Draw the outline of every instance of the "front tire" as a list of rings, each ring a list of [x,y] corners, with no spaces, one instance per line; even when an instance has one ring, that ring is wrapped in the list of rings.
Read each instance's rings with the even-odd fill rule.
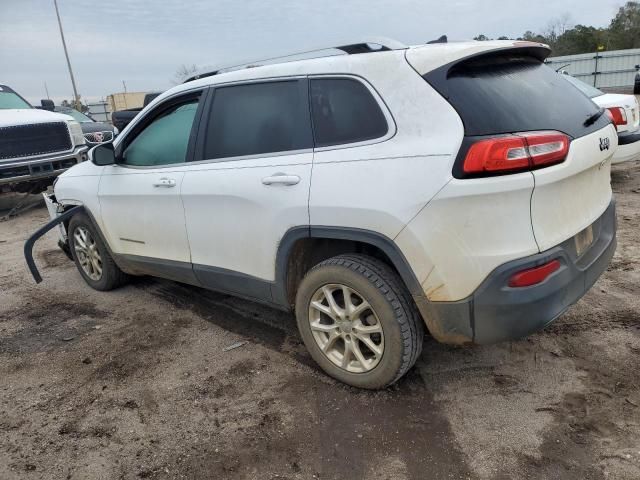
[[[299,286],[296,298],[296,318],[301,336],[312,357],[327,374],[345,383],[359,388],[378,389],[391,385],[404,375],[414,364],[421,352],[424,333],[423,324],[409,295],[397,274],[381,261],[365,255],[351,254],[333,257],[322,262],[309,271]]]
[[[127,282],[128,276],[119,269],[90,219],[83,212],[72,216],[67,230],[70,250],[75,263],[81,275],[89,286],[100,291],[106,291],[114,289]]]

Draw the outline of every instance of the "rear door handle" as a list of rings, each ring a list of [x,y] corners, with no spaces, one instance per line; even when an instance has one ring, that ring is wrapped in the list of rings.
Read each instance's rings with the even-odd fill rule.
[[[163,187],[168,188],[175,187],[177,182],[173,179],[167,178],[160,178],[159,180],[153,183],[154,188],[155,187]]]
[[[271,185],[278,184],[285,185],[289,186],[298,184],[302,178],[296,175],[290,175],[283,173],[275,173],[274,175],[262,178],[262,183],[265,185]]]

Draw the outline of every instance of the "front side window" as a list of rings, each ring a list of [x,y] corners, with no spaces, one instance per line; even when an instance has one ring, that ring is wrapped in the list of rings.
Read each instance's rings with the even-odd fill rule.
[[[297,80],[262,83],[255,83],[216,88],[208,123],[204,149],[204,159],[211,159],[283,152],[312,148],[312,138],[305,83]]]
[[[159,166],[186,162],[187,150],[191,132],[198,105],[198,99],[191,100],[171,107],[156,118],[142,130],[124,150],[122,163],[126,165],[139,166]]]
[[[318,78],[310,80],[312,115],[316,146],[321,147],[365,141],[385,136],[388,131],[388,125],[380,106],[366,86],[354,79],[342,78]]]

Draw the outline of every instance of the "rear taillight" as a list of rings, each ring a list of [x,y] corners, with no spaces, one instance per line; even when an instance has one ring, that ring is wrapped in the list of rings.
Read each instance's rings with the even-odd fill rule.
[[[540,266],[524,270],[512,275],[508,283],[509,287],[515,288],[531,286],[541,283],[549,277],[553,273],[559,269],[561,265],[558,260],[553,260]]]
[[[608,116],[616,126],[627,125],[627,118],[626,113],[624,109],[620,107],[610,107],[612,108],[607,108]]]
[[[550,131],[551,132],[530,132],[501,137],[480,140],[472,145],[468,151],[463,164],[463,173],[468,174],[489,174],[512,173],[529,170],[560,163],[565,159],[569,149],[569,137],[562,133]]]
[[[529,158],[524,139],[520,137],[504,137],[501,138],[482,140],[472,145],[467,154],[464,163],[463,169],[465,173],[494,172],[520,170],[529,168]]]
[[[545,132],[543,133],[524,134],[532,164],[532,168],[550,165],[562,162],[566,158],[569,148],[569,138],[567,135],[555,132]]]
[[[605,108],[605,113],[608,118],[609,118],[611,122],[615,124],[614,116],[613,115],[610,110],[606,109]]]

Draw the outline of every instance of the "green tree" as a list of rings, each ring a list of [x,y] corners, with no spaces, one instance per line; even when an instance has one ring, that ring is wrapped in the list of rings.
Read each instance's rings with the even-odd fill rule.
[[[601,50],[612,50],[640,48],[640,1],[628,1],[625,5],[619,9],[608,28],[598,28],[591,26],[579,25],[571,26],[570,15],[566,13],[550,21],[541,33],[526,31],[518,40],[548,44],[552,50],[552,54],[556,56],[595,52]],[[491,39],[482,33],[473,39],[482,41]],[[498,40],[508,40],[507,36],[499,36]]]
[[[634,1],[628,1],[624,6],[620,8],[618,12],[611,22],[608,31],[608,40],[609,45],[608,49],[614,50],[621,49],[640,48],[640,2]]]
[[[526,31],[523,35],[519,40],[529,41],[533,42],[544,43],[548,43],[548,39],[541,35],[535,33],[531,31]]]
[[[599,29],[589,26],[577,25],[572,29],[568,30],[558,37],[553,47],[553,54],[558,56],[563,55],[569,55],[588,52],[593,52],[597,51],[599,46],[606,45],[606,31],[603,29]]]

